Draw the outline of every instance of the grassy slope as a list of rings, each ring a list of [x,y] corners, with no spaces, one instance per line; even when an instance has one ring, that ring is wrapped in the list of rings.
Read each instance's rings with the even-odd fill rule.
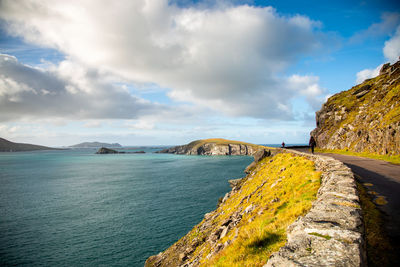
[[[184,237],[166,251],[167,257],[170,257],[170,262],[174,262],[173,258],[176,258],[176,248],[189,245],[195,240],[203,240],[218,229],[223,222],[230,218],[235,212],[242,211],[251,205],[256,208],[248,213],[244,213],[242,219],[236,227],[228,232],[225,236],[216,242],[223,244],[229,241],[231,244],[209,259],[205,259],[211,250],[210,244],[205,242],[198,246],[192,255],[192,259],[198,255],[202,255],[201,266],[261,266],[265,264],[270,255],[286,243],[286,228],[300,216],[306,213],[311,207],[312,202],[316,197],[317,191],[320,185],[320,173],[315,171],[314,163],[304,158],[285,153],[276,155],[273,159],[267,158],[260,161],[252,174],[248,175],[242,183],[240,190],[232,194],[224,203],[220,204],[218,208],[213,214],[217,214],[212,223],[213,229],[201,230],[205,220],[196,226]]]
[[[382,89],[382,85],[386,83],[388,79],[387,75],[382,75],[366,81],[350,89],[350,90],[339,93],[329,98],[327,102],[328,105],[332,105],[338,107],[346,107],[347,116],[346,119],[342,121],[340,125],[329,125],[335,128],[340,128],[342,125],[351,123],[360,126],[365,122],[356,120],[356,117],[362,105],[366,104],[363,111],[367,116],[368,114],[370,120],[375,120],[379,122],[375,127],[378,128],[384,128],[392,123],[400,120],[400,104],[398,101],[400,98],[400,84],[396,84],[387,88],[387,91]],[[365,85],[370,85],[372,90],[359,100],[353,93]]]
[[[400,165],[400,155],[381,155],[372,153],[364,152],[355,152],[344,149],[333,149],[335,150],[327,149],[320,149],[318,148],[314,151],[321,153],[331,153],[347,155],[353,156],[364,157],[368,158],[381,160],[389,162],[395,164]]]

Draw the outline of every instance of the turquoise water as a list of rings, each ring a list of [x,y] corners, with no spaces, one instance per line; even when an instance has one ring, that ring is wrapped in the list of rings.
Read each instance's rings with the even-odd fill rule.
[[[205,213],[214,210],[218,199],[230,190],[227,180],[243,177],[243,170],[253,159],[249,157],[227,156],[208,157],[204,156],[188,156],[150,153],[138,154],[94,155],[95,150],[81,150],[9,153],[0,153],[0,265],[45,266],[143,266],[146,258],[167,248],[185,234],[200,221]]]

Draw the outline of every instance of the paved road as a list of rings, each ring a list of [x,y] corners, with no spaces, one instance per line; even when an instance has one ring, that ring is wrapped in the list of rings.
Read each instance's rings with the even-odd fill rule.
[[[330,154],[324,153],[323,155],[329,156],[341,161],[346,165],[352,169],[353,173],[359,176],[362,183],[369,183],[373,185],[366,187],[371,191],[375,191],[379,196],[383,196],[387,203],[386,205],[377,205],[386,217],[385,220],[387,232],[389,236],[392,240],[392,244],[396,247],[397,251],[400,251],[400,165],[395,165],[384,161],[359,157],[336,154]],[[296,150],[309,153],[308,149],[297,149]]]

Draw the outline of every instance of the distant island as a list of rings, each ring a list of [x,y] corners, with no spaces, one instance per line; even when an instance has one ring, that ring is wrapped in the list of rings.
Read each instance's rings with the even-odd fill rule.
[[[137,151],[131,152],[119,151],[111,149],[105,147],[101,147],[95,154],[143,154],[146,152],[144,151]]]
[[[44,146],[30,144],[22,143],[15,143],[7,140],[3,138],[0,138],[0,152],[15,152],[26,151],[45,150],[56,150],[58,149]]]
[[[74,145],[68,147],[73,148],[97,148],[106,147],[119,148],[123,147],[118,143],[111,143],[93,142],[85,142]]]

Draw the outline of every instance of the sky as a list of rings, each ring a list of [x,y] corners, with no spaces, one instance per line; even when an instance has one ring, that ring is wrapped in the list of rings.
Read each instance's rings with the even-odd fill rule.
[[[176,0],[123,0],[117,1],[95,0],[0,0],[0,137],[13,141],[54,146],[66,146],[88,141],[117,142],[123,145],[175,145],[206,138],[224,138],[262,144],[302,144],[308,142],[310,132],[315,126],[315,113],[329,97],[377,75],[382,64],[397,61],[400,55],[400,5],[398,1],[353,0],[341,1],[298,1],[266,0],[262,1]]]

